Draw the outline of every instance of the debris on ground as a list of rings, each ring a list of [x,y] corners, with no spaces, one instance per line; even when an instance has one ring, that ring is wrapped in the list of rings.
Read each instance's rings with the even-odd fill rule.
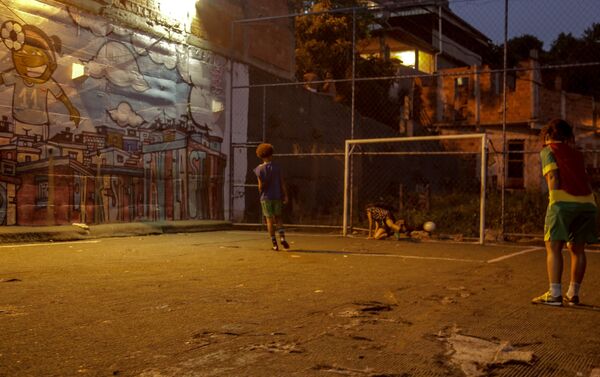
[[[488,340],[476,337],[459,334],[458,329],[454,328],[448,336],[440,337],[446,341],[449,349],[447,355],[449,355],[452,363],[460,368],[467,377],[473,377],[486,376],[491,368],[511,363],[532,363],[534,360],[534,355],[532,351],[522,350],[518,347],[512,345],[507,341],[500,341]]]

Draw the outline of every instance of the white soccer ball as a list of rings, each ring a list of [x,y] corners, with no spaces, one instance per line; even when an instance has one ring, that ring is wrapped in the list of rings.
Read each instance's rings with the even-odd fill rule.
[[[434,231],[436,229],[436,225],[435,223],[431,221],[428,221],[423,224],[423,229],[428,232],[430,233]]]

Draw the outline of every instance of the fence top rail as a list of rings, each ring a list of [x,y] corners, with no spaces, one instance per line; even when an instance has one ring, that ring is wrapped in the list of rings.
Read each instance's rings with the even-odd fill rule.
[[[297,17],[314,16],[325,14],[352,13],[355,12],[367,12],[371,13],[387,11],[399,11],[407,9],[421,9],[427,6],[439,6],[438,0],[430,0],[424,2],[414,3],[383,5],[375,5],[347,7],[334,8],[320,11],[312,11],[296,12],[287,14],[259,17],[233,20],[231,24],[243,24],[266,21],[295,18]]]
[[[476,134],[471,134],[449,135],[428,136],[406,137],[381,138],[361,139],[346,139],[346,145],[359,144],[371,144],[378,143],[397,142],[420,141],[442,140],[455,139],[484,139],[487,135],[484,133],[480,133]]]

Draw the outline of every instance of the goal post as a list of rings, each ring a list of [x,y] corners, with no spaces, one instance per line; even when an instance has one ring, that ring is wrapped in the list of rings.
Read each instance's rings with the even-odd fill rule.
[[[382,199],[386,195],[390,197],[390,188],[397,184],[400,188],[400,207],[403,200],[403,187],[407,187],[407,192],[414,193],[414,187],[426,187],[441,203],[450,196],[461,201],[462,192],[457,190],[457,186],[466,187],[464,195],[472,203],[468,210],[478,212],[474,202],[478,201],[479,223],[473,225],[473,232],[477,232],[478,243],[483,244],[485,237],[486,177],[487,173],[486,152],[487,138],[485,133],[478,134],[464,134],[406,137],[362,139],[349,139],[345,141],[344,160],[343,213],[343,236],[347,236],[353,226],[354,208],[362,208],[358,203],[362,201]],[[423,209],[423,203],[414,204],[416,210]],[[361,191],[356,183],[359,179],[364,184]],[[456,185],[450,180],[453,176],[460,185]],[[369,199],[353,197],[366,195]],[[442,221],[451,219],[430,219]],[[354,172],[360,169],[360,175]],[[429,198],[426,206],[429,210]],[[469,219],[474,214],[468,213]],[[411,180],[410,176],[418,177]],[[356,161],[357,157],[363,160]]]

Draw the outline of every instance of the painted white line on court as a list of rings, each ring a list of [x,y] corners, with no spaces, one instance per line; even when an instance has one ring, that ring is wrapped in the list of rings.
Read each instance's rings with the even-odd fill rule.
[[[518,252],[506,255],[493,259],[487,261],[487,263],[494,263],[520,255],[536,251],[543,250],[545,249],[542,247],[535,247]]]
[[[68,244],[85,244],[98,243],[101,241],[97,240],[89,240],[87,241],[76,241],[54,242],[40,243],[24,244],[4,245],[0,246],[0,248],[13,248],[24,247],[45,246],[61,245]]]
[[[356,253],[349,252],[343,255],[353,256],[357,256],[380,257],[387,257],[407,259],[433,260],[452,261],[458,262],[477,263],[483,263],[486,261],[479,260],[475,260],[455,258],[434,257],[414,256],[410,256],[391,254],[378,254]]]
[[[286,237],[288,238],[297,236],[308,237],[323,237],[336,238],[345,239],[341,234],[324,234],[326,233],[320,234],[308,233],[292,232],[288,232],[286,229]],[[264,231],[241,231],[236,230],[232,231],[223,231],[230,234],[246,234],[250,233],[269,234]],[[346,238],[352,238],[351,236]]]

